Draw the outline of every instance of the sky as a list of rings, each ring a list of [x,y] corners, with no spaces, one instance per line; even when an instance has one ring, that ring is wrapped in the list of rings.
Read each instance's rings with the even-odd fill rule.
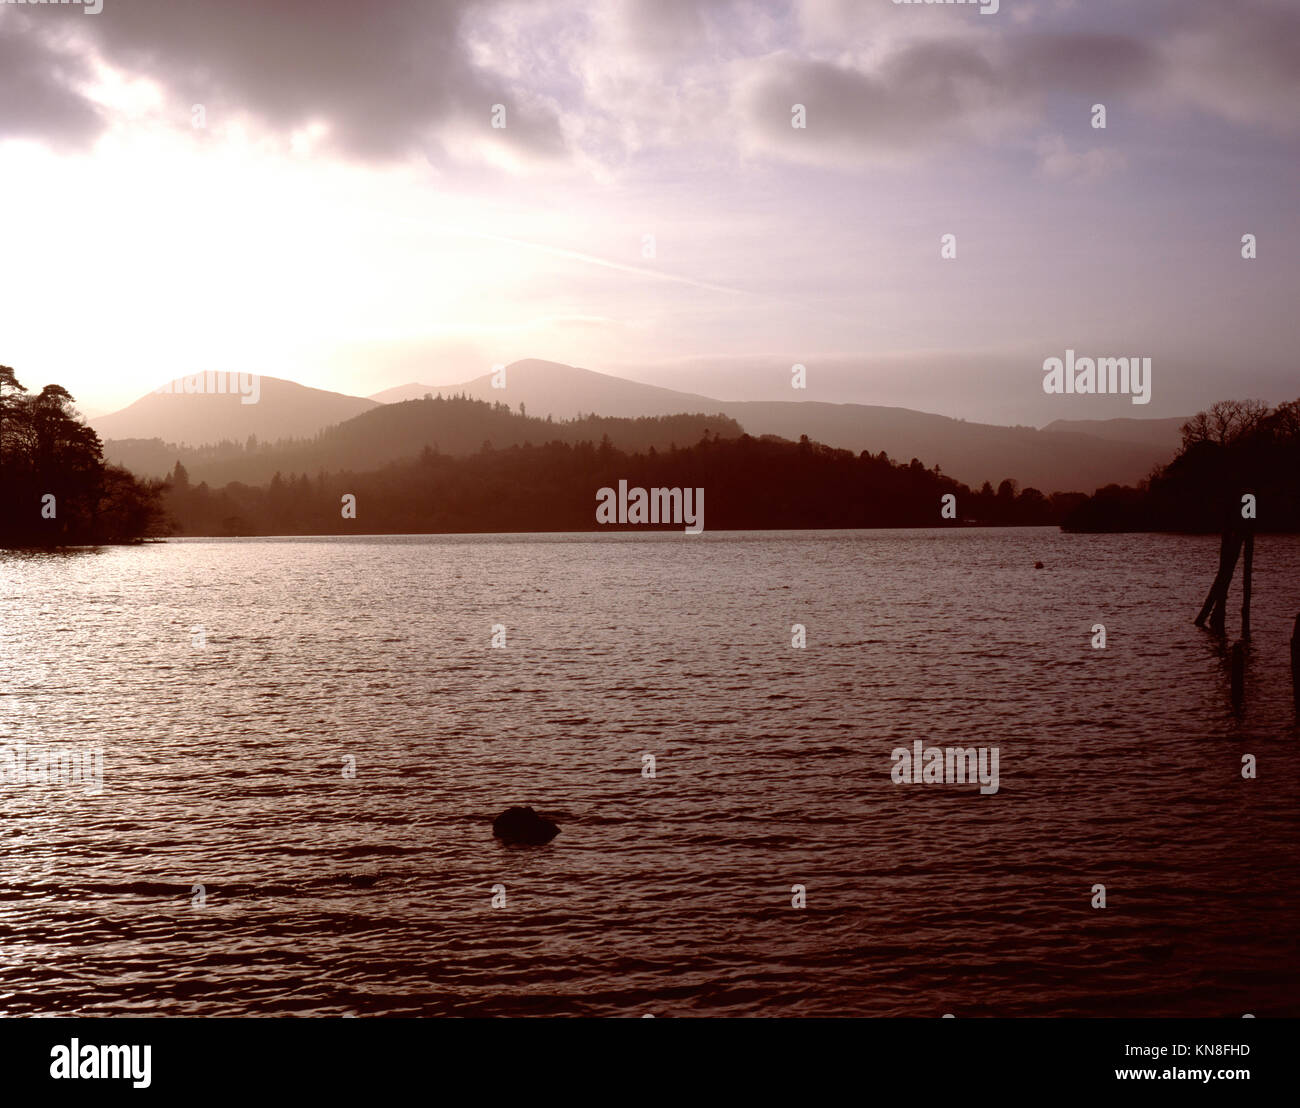
[[[996,9],[883,0],[440,0],[219,0],[105,0],[96,15],[80,5],[0,4],[0,255],[8,278],[0,310],[0,358],[30,388],[63,383],[88,415],[115,410],[175,376],[209,370],[261,373],[361,396],[412,381],[435,385],[468,380],[519,358],[543,358],[729,399],[797,399],[889,404],[997,423],[1184,415],[1226,396],[1280,401],[1300,396],[1296,294],[1300,286],[1300,5],[1291,0],[1001,0]],[[1081,355],[1152,357],[1151,399],[1045,394],[1043,362],[1070,349]],[[807,390],[791,389],[793,364],[806,366]],[[1241,257],[1245,234],[1255,235],[1257,257]],[[955,257],[941,257],[943,235],[955,236]]]

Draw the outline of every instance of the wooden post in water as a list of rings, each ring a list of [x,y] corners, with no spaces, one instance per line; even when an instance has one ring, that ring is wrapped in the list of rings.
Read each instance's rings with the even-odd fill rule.
[[[1242,622],[1242,639],[1250,639],[1250,611],[1253,557],[1253,531],[1248,531],[1244,540],[1243,569]]]
[[[1223,634],[1225,630],[1227,593],[1242,546],[1242,534],[1231,528],[1224,532],[1221,542],[1219,569],[1201,610],[1195,621],[1196,626],[1203,626],[1208,615],[1211,628],[1215,633]]]
[[[1290,644],[1291,668],[1293,683],[1293,696],[1297,718],[1300,722],[1300,613],[1298,613],[1296,619]]]
[[[1221,543],[1219,561],[1219,567],[1203,605],[1194,622],[1196,626],[1203,626],[1213,606],[1219,588],[1220,582],[1224,574],[1224,567],[1226,560],[1229,537],[1226,529],[1221,538]]]

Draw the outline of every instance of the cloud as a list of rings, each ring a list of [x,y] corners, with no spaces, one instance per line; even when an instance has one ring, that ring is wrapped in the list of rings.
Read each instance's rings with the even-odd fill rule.
[[[1189,5],[1188,19],[1170,37],[1166,46],[1168,91],[1175,101],[1190,103],[1211,114],[1239,124],[1262,127],[1279,132],[1294,132],[1300,125],[1300,7],[1291,0],[1236,0],[1231,4]]]
[[[972,19],[970,10],[953,8],[903,8],[844,0],[798,0],[800,46],[742,59],[732,66],[735,131],[744,150],[796,163],[850,167],[911,163],[960,145],[987,145],[1036,131],[1063,102],[1082,112],[1094,101],[1127,108],[1130,118],[1199,113],[1242,127],[1289,131],[1300,127],[1300,8],[1290,0],[1244,0],[1231,4],[1194,4],[1153,0],[1140,10],[1103,0],[1087,6],[1061,3],[1034,8],[1034,20]],[[1043,168],[1064,166],[1093,175],[1119,167],[1123,159],[1102,151],[1066,155],[1053,147],[1044,154]],[[790,127],[791,105],[805,104],[809,120],[805,131]]]
[[[324,123],[331,143],[344,155],[361,160],[387,160],[418,152],[441,154],[449,143],[471,135],[506,146],[517,155],[532,158],[561,157],[565,144],[557,116],[544,100],[528,90],[509,86],[474,65],[460,34],[464,19],[488,0],[381,0],[375,4],[348,0],[178,0],[110,0],[101,16],[85,17],[77,9],[33,8],[12,22],[20,43],[39,42],[44,29],[58,23],[64,36],[57,65],[48,55],[40,64],[56,73],[60,65],[85,66],[90,56],[125,74],[154,80],[187,122],[191,103],[204,103],[210,125],[226,116],[248,115],[271,131],[286,137],[311,125]],[[492,105],[506,105],[507,128],[491,128]],[[77,10],[78,22],[56,18]]]
[[[471,23],[471,44],[486,67],[526,82],[554,97],[575,157],[596,174],[625,165],[644,151],[664,151],[700,144],[726,150],[731,140],[722,124],[728,101],[724,71],[730,60],[768,51],[781,36],[782,3],[757,4],[750,0],[585,0],[581,3],[540,3],[499,2]]]
[[[101,64],[124,79],[152,82],[177,128],[188,127],[190,105],[204,103],[210,127],[242,118],[287,141],[311,128],[346,159],[376,163],[420,154],[437,163],[486,161],[513,169],[575,165],[598,175],[640,156],[683,151],[725,159],[739,151],[798,163],[849,166],[916,161],[952,147],[988,145],[1038,134],[1062,97],[1128,107],[1130,116],[1191,109],[1241,128],[1294,129],[1300,92],[1300,10],[1292,0],[1248,0],[1211,4],[1149,0],[1138,13],[1129,2],[1036,5],[1033,19],[981,18],[975,8],[898,6],[879,0],[553,0],[107,0],[103,14],[87,18],[77,6],[0,6],[0,138],[19,134],[84,145],[116,117],[92,95]],[[800,102],[809,110],[807,130],[790,128],[790,108]],[[506,105],[507,128],[490,127],[494,104]]]
[[[901,49],[872,72],[844,65],[777,54],[751,65],[739,82],[736,105],[744,124],[744,139],[751,150],[763,150],[798,161],[840,164],[892,159],[929,151],[974,132],[995,130],[1012,122],[1022,112],[1005,77],[978,50],[961,44],[927,41]],[[792,126],[792,107],[797,103],[806,107],[807,126],[803,130]]]
[[[1103,94],[1125,93],[1153,85],[1160,73],[1161,62],[1155,46],[1131,36],[1111,33],[1068,33],[1055,32],[1025,34],[1011,39],[999,62],[1020,95],[1041,95],[1051,92],[1077,92]]]
[[[774,54],[749,67],[739,86],[737,105],[750,146],[796,160],[834,164],[911,160],[960,141],[991,141],[1037,123],[1044,116],[1051,94],[1120,95],[1153,83],[1159,68],[1154,50],[1141,42],[1118,35],[1026,34],[1005,38],[926,38],[900,47],[872,67]],[[808,120],[806,130],[791,127],[791,107],[804,103]]]
[[[93,77],[89,67],[82,59],[62,53],[50,33],[55,27],[38,28],[17,9],[0,6],[0,115],[0,138],[29,138],[42,139],[54,145],[81,145],[93,139],[102,129],[103,120],[99,111],[84,95],[83,88]]]
[[[1079,180],[1096,180],[1126,167],[1127,159],[1121,151],[1105,148],[1094,148],[1079,152],[1073,152],[1068,149],[1065,139],[1060,134],[1041,138],[1037,145],[1038,171],[1046,177]]]

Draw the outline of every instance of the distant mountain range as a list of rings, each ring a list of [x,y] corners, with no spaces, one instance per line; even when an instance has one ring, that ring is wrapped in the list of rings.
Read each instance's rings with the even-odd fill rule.
[[[1058,420],[1046,426],[1043,430],[1086,434],[1112,441],[1151,445],[1171,453],[1182,444],[1181,429],[1188,417],[1172,417],[1150,419],[1118,418],[1099,420]]]
[[[1115,440],[1082,433],[972,423],[908,409],[850,404],[771,402],[723,403],[722,412],[738,420],[750,434],[795,437],[794,427],[814,441],[857,451],[883,452],[900,461],[918,460],[975,487],[988,480],[995,486],[1006,476],[1045,493],[1061,491],[1092,491],[1109,483],[1131,484],[1148,475],[1154,466],[1168,461],[1177,449],[1179,438],[1164,446]]]
[[[504,428],[492,440],[497,447],[517,441],[573,440],[544,419],[567,420],[584,413],[622,419],[695,413],[727,416],[752,436],[772,435],[794,440],[803,436],[839,448],[885,454],[904,462],[915,458],[973,486],[1008,478],[1043,491],[1090,491],[1110,483],[1133,484],[1177,452],[1183,419],[1060,420],[1043,429],[975,423],[903,408],[804,401],[733,402],[649,385],[554,362],[524,360],[505,367],[505,388],[494,388],[492,372],[452,386],[405,385],[363,398],[322,391],[272,377],[261,377],[258,404],[242,404],[236,395],[150,394],[121,412],[90,421],[105,440],[137,439],[131,444],[106,441],[106,456],[146,476],[166,470],[177,459],[168,444],[244,443],[251,434],[264,441],[312,438],[333,425],[344,425],[313,446],[284,444],[283,456],[238,465],[238,480],[261,481],[267,464],[280,463],[286,473],[381,465],[406,458],[423,446],[436,444],[446,453],[464,453],[479,446],[443,427],[420,424],[439,409],[418,406],[399,414],[405,399],[462,395],[527,411],[528,423]],[[637,438],[626,429],[621,449],[637,449]],[[733,433],[726,421],[716,421],[715,433]],[[370,417],[353,428],[348,423],[365,414]]]
[[[87,421],[102,439],[159,439],[180,445],[199,446],[227,440],[243,442],[252,434],[260,440],[307,437],[378,406],[374,400],[316,389],[278,378],[258,376],[256,403],[246,403],[238,391],[237,374],[214,374],[226,379],[219,382],[197,374],[198,393],[185,393],[184,386],[171,383],[171,391],[149,393],[123,410]],[[220,385],[226,392],[208,391]]]

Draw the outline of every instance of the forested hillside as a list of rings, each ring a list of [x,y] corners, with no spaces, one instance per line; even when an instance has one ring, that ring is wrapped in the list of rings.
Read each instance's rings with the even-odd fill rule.
[[[687,414],[633,418],[621,418],[587,415],[571,420],[539,419],[501,403],[458,397],[434,397],[379,406],[307,439],[260,442],[255,438],[198,449],[181,448],[156,440],[112,441],[105,448],[109,458],[143,476],[162,477],[180,461],[195,482],[265,484],[278,472],[286,474],[369,470],[418,455],[427,447],[448,455],[462,456],[479,451],[486,442],[497,448],[528,444],[596,442],[607,436],[618,449],[633,452],[666,449],[699,441],[704,432],[737,438],[743,431],[735,421],[722,415]]]
[[[626,481],[631,487],[704,488],[706,529],[844,528],[957,525],[963,522],[1042,524],[1057,522],[1080,497],[1045,497],[1034,488],[1018,492],[1012,480],[976,491],[914,461],[896,464],[884,455],[855,454],[810,442],[709,437],[689,447],[632,454],[618,450],[609,441],[519,446],[456,457],[427,448],[418,459],[363,473],[277,475],[265,489],[233,484],[219,490],[195,484],[183,469],[173,474],[167,503],[183,533],[208,535],[580,531],[609,529],[596,522],[597,490]],[[955,494],[956,519],[941,517],[941,497]],[[343,516],[343,497],[356,497],[356,519]]]

